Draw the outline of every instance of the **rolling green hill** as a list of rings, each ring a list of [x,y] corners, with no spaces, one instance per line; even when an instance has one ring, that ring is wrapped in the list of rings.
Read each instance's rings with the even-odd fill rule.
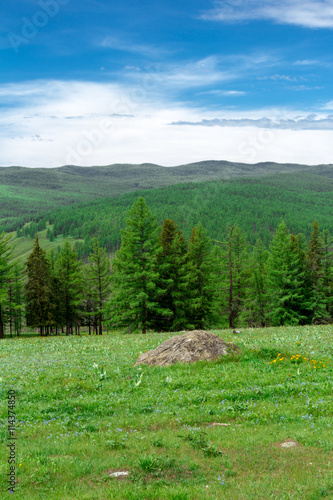
[[[32,250],[34,240],[29,237],[24,237],[16,238],[16,232],[13,232],[8,234],[11,236],[11,241],[13,248],[13,252],[12,256],[11,261],[18,261],[22,264],[26,264],[25,263]],[[42,248],[47,252],[51,250],[57,250],[57,248],[62,246],[66,238],[60,235],[51,242],[47,239],[46,234],[47,230],[45,230],[38,232],[39,238],[39,242]],[[71,237],[67,238],[73,245],[75,242],[79,243],[83,243],[83,240],[75,239]],[[51,228],[53,226],[48,226]]]
[[[311,166],[292,164],[261,163],[252,165],[248,164],[232,163],[224,161],[205,161],[196,163],[174,167],[166,167],[150,164],[133,165],[127,164],[118,164],[107,166],[85,167],[67,166],[49,169],[43,168],[5,167],[0,168],[0,221],[2,226],[6,231],[10,231],[36,217],[64,206],[76,203],[89,202],[102,197],[112,197],[134,191],[151,189],[173,185],[180,183],[199,182],[214,180],[256,177],[265,177],[282,173],[297,173],[301,177],[305,172],[317,174],[317,182],[325,183],[324,178],[333,178],[333,165]]]
[[[206,228],[212,239],[221,240],[225,237],[225,227],[229,224],[237,224],[242,228],[251,244],[260,236],[267,247],[281,219],[285,221],[294,234],[303,232],[308,238],[313,220],[318,220],[321,229],[328,229],[333,235],[333,179],[327,178],[323,181],[321,176],[308,173],[304,174],[281,174],[260,178],[251,178],[180,184],[157,189],[132,192],[117,197],[105,198],[86,203],[72,206],[49,212],[48,219],[52,223],[56,238],[52,243],[47,240],[45,230],[40,233],[42,246],[46,248],[55,248],[63,242],[63,237],[69,237],[76,242],[82,256],[88,252],[90,238],[98,236],[100,243],[112,252],[118,248],[121,240],[121,231],[125,226],[128,211],[138,196],[144,196],[148,204],[160,223],[167,217],[174,219],[188,239],[192,229],[200,220]],[[17,247],[15,256],[25,258],[31,250],[33,241],[29,237],[13,239]]]

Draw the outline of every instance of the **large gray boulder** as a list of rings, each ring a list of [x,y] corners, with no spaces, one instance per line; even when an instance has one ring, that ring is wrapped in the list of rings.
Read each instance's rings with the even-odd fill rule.
[[[183,335],[178,335],[168,339],[155,349],[142,354],[139,356],[135,366],[143,364],[149,365],[168,366],[178,362],[181,363],[192,363],[201,360],[214,360],[233,352],[237,352],[239,348],[234,344],[225,342],[218,336],[209,332],[201,330],[195,330],[184,333]]]

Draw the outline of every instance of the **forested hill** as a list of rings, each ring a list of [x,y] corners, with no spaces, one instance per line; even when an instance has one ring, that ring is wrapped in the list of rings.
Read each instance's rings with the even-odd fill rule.
[[[112,251],[120,245],[121,231],[125,226],[128,211],[139,195],[143,196],[160,224],[167,217],[175,220],[188,239],[193,226],[201,222],[207,230],[210,237],[217,240],[223,239],[225,235],[225,226],[232,224],[238,224],[246,234],[250,243],[254,243],[259,235],[267,247],[279,223],[283,220],[294,234],[301,232],[308,238],[313,221],[317,220],[321,229],[327,229],[333,234],[333,178],[326,178],[324,183],[320,175],[304,174],[280,174],[262,178],[223,180],[198,183],[187,183],[146,191],[139,191],[82,205],[68,207],[48,214],[48,219],[54,226],[54,235],[70,236],[81,240],[85,239],[85,253],[87,252],[92,238],[98,236],[101,245]]]
[[[91,201],[101,197],[109,197],[143,189],[145,190],[187,182],[203,182],[209,180],[214,180],[256,177],[264,177],[280,173],[296,173],[300,176],[306,173],[327,177],[333,178],[333,165],[312,166],[293,164],[261,163],[257,164],[234,163],[223,161],[204,161],[201,162],[173,167],[166,167],[150,164],[133,165],[129,164],[118,164],[107,166],[84,167],[74,166],[65,166],[57,168],[42,168],[4,167],[0,168],[0,191],[1,195],[0,214],[0,222],[5,230],[11,230],[39,215],[66,205]]]

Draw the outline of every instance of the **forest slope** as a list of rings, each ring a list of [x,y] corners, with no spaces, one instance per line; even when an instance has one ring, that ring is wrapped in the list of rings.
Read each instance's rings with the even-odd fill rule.
[[[138,191],[115,197],[63,208],[49,213],[48,217],[57,238],[61,235],[72,237],[79,241],[77,247],[82,255],[88,253],[91,238],[97,236],[101,244],[112,252],[118,248],[121,240],[121,231],[125,226],[128,211],[139,195],[144,196],[148,204],[160,224],[167,217],[174,219],[188,239],[192,229],[200,221],[206,227],[211,238],[221,241],[225,235],[225,227],[229,224],[238,224],[247,235],[249,242],[253,244],[258,236],[268,245],[279,223],[284,220],[294,234],[303,232],[308,238],[313,220],[318,220],[321,229],[327,229],[333,234],[333,179],[327,178],[323,184],[321,177],[313,174],[280,174],[264,178],[224,180],[199,183],[187,183],[144,191]],[[24,243],[25,247],[29,242],[32,249],[32,240],[27,238],[15,240],[18,246]],[[17,255],[28,252],[26,247],[22,253],[18,247]]]
[[[196,163],[174,167],[166,167],[150,164],[135,165],[125,164],[118,164],[107,166],[88,167],[68,166],[50,169],[44,168],[4,167],[0,168],[0,223],[6,231],[12,230],[35,217],[69,204],[86,202],[90,202],[98,198],[114,196],[143,189],[147,190],[187,182],[203,182],[209,180],[215,180],[251,177],[264,177],[280,173],[296,173],[300,176],[306,172],[319,174],[321,181],[324,185],[323,177],[333,178],[333,165],[325,165],[313,166],[291,164],[261,163],[252,165],[222,161],[204,161]]]

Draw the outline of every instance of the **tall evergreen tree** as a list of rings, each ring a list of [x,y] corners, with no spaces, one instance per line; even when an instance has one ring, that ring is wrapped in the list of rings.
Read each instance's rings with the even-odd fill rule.
[[[306,271],[304,267],[304,261],[297,236],[291,237],[284,221],[279,226],[270,246],[270,255],[267,262],[268,268],[268,286],[269,304],[267,315],[273,326],[288,325],[296,325],[305,322],[307,318],[304,313],[307,309]]]
[[[17,262],[15,262],[12,267],[10,277],[10,281],[8,291],[8,302],[7,307],[8,315],[8,319],[10,327],[10,335],[12,336],[13,330],[18,337],[22,329],[23,312],[24,308],[23,299],[23,267]]]
[[[64,297],[63,281],[60,277],[57,261],[59,257],[59,253],[52,249],[47,255],[49,261],[50,267],[50,280],[52,296],[51,323],[51,330],[55,329],[56,336],[60,328],[62,329],[66,323],[66,311]]]
[[[32,252],[28,258],[26,265],[27,281],[25,286],[26,294],[26,320],[27,326],[40,329],[41,337],[51,323],[52,299],[52,294],[50,280],[49,262],[44,251],[39,244],[38,235],[36,235]]]
[[[0,339],[4,337],[4,309],[6,305],[7,301],[8,293],[8,285],[10,278],[11,267],[9,263],[10,258],[12,253],[9,242],[10,242],[10,237],[5,235],[4,231],[0,236]]]
[[[87,276],[91,286],[92,297],[97,305],[97,309],[95,314],[98,326],[98,331],[99,335],[102,335],[102,331],[103,317],[105,313],[105,304],[110,295],[111,291],[110,263],[105,249],[102,249],[99,245],[97,238],[94,238],[92,246],[92,250],[89,256],[88,271]]]
[[[219,272],[218,290],[220,307],[223,315],[227,315],[229,328],[234,328],[239,321],[239,317],[243,309],[249,278],[249,265],[246,239],[244,234],[237,225],[233,225],[226,228],[226,239],[222,242],[217,242],[221,246],[222,250],[215,250]]]
[[[189,294],[189,320],[191,327],[198,328],[210,327],[215,317],[216,303],[216,271],[214,258],[211,252],[212,248],[212,243],[201,223],[192,230],[188,251],[187,272],[185,277],[186,287]]]
[[[156,270],[156,261],[157,255],[160,250],[159,241],[159,230],[156,217],[152,215],[144,199],[140,197],[133,205],[126,223],[126,227],[122,234],[122,241],[121,246],[113,263],[113,283],[114,293],[112,301],[113,317],[111,322],[136,330],[140,328],[144,335],[157,316],[170,316],[170,311],[166,308],[160,306],[155,298],[159,292],[157,285],[159,274]]]
[[[324,230],[322,234],[323,242],[323,281],[325,297],[326,307],[326,315],[329,322],[333,322],[333,240],[332,236],[330,236],[328,231]]]
[[[62,292],[62,299],[64,306],[64,311],[66,330],[66,335],[73,334],[73,326],[78,327],[80,320],[79,307],[83,299],[82,294],[82,274],[81,263],[78,259],[77,254],[74,249],[70,244],[68,240],[66,240],[60,252],[56,263],[60,284],[60,288]]]
[[[249,263],[249,271],[250,269],[249,281],[246,294],[244,306],[241,316],[241,323],[244,323],[252,327],[264,326],[266,325],[267,303],[267,260],[270,253],[265,248],[262,240],[258,238],[254,247],[252,253]]]
[[[172,313],[169,317],[157,316],[154,327],[158,330],[171,331],[177,331],[186,328],[187,320],[187,291],[184,283],[183,276],[185,272],[185,266],[187,259],[187,244],[185,238],[174,221],[167,218],[163,223],[160,238],[161,249],[157,255],[156,266],[159,274],[158,285],[161,292],[156,299],[159,304],[160,308],[169,309]]]
[[[328,321],[326,305],[326,297],[324,281],[324,269],[323,265],[324,255],[324,244],[319,229],[319,225],[316,220],[312,225],[313,229],[311,235],[306,256],[311,287],[311,303],[310,307],[312,314],[312,323],[320,323]]]

